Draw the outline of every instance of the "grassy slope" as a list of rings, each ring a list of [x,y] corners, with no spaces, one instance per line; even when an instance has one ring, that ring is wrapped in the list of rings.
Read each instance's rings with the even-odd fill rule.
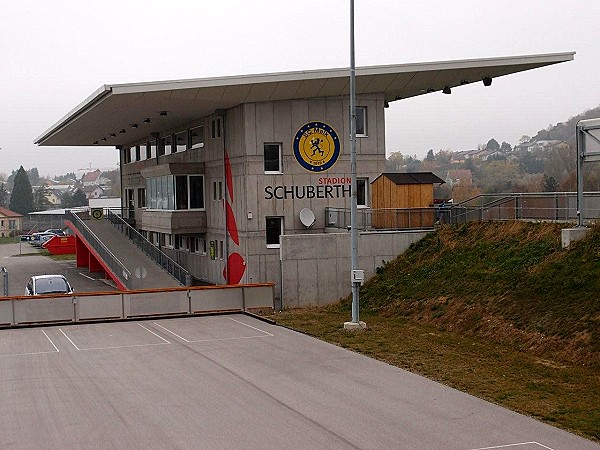
[[[490,337],[495,340],[515,342],[534,353],[551,355],[555,360],[600,366],[600,227],[594,227],[586,239],[563,251],[560,244],[560,224],[510,223],[472,223],[459,226],[445,226],[414,245],[403,255],[387,265],[361,289],[361,308],[387,316],[400,316],[435,324],[442,329]]]

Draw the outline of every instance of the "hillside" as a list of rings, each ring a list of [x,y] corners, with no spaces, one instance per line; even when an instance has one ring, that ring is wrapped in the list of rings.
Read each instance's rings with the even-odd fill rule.
[[[563,251],[560,244],[560,224],[512,223],[473,223],[457,226],[444,226],[413,246],[403,255],[381,267],[378,274],[361,288],[361,310],[387,317],[400,317],[433,324],[440,329],[462,334],[483,336],[498,342],[510,342],[531,353],[570,363],[600,366],[600,226],[595,226],[586,239]],[[349,308],[349,299],[342,305]]]
[[[567,143],[573,147],[576,145],[576,135],[575,137],[576,124],[581,120],[600,117],[600,105],[594,108],[570,118],[566,121],[547,128],[548,129],[540,130],[534,138],[534,140],[559,140]]]

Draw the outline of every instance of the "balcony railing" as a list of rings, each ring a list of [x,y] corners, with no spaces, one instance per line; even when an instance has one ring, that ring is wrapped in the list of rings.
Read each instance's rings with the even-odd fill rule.
[[[169,273],[183,285],[189,287],[192,283],[192,277],[190,273],[149,241],[134,228],[127,223],[122,217],[108,209],[105,213],[106,219],[110,221],[118,230],[129,238],[132,242],[161,267]]]
[[[88,227],[80,217],[70,211],[66,211],[66,217],[73,225],[82,236],[100,257],[113,273],[116,276],[120,279],[127,289],[132,289],[132,280],[131,273],[125,266],[102,242]]]

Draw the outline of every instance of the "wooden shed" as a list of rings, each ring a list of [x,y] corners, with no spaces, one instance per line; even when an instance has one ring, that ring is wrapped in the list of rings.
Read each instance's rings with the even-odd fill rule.
[[[371,183],[372,205],[372,226],[376,228],[394,229],[403,228],[411,228],[432,227],[435,220],[433,208],[433,184],[443,184],[445,181],[430,172],[415,172],[413,173],[382,173]]]

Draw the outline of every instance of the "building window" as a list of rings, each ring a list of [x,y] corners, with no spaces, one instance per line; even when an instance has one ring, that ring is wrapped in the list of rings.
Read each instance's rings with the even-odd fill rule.
[[[219,201],[223,199],[222,181],[214,181],[213,184],[213,200],[215,201]]]
[[[135,145],[135,159],[136,161],[140,161],[141,160],[141,156],[140,147],[138,144],[136,147]]]
[[[211,127],[211,137],[213,138],[217,138],[221,137],[221,119],[220,117],[212,120]]]
[[[161,138],[160,137],[158,151],[159,156],[171,154],[173,151],[173,139],[171,135],[167,136],[165,136]]]
[[[169,175],[167,176],[150,178],[146,179],[146,190],[149,200],[149,208],[154,209],[173,210],[204,209],[204,175],[187,175],[175,176]]]
[[[187,150],[188,146],[188,133],[189,132],[186,131],[178,133],[175,134],[175,139],[174,146],[173,148],[175,152],[181,152]]]
[[[192,128],[190,130],[190,138],[191,148],[193,149],[200,148],[204,147],[204,129],[203,125],[198,127]]]
[[[224,241],[220,240],[219,242],[218,240],[218,249],[219,259],[223,260],[224,258]]]
[[[203,176],[191,175],[190,174],[188,183],[189,187],[189,209],[204,209],[204,181]]]
[[[283,232],[283,217],[266,217],[266,242],[267,248],[280,248],[280,237]]]
[[[269,173],[282,173],[281,158],[281,143],[264,143],[264,172],[268,174]]]
[[[146,151],[146,159],[151,159],[152,157],[152,144],[149,142],[148,141],[145,145]]]
[[[142,208],[146,207],[146,189],[144,188],[138,188],[137,193],[138,208]]]
[[[368,178],[357,178],[357,207],[367,207],[367,194]]]
[[[131,148],[127,147],[123,149],[123,158],[124,164],[128,164],[131,163]]]
[[[367,107],[356,107],[356,137],[367,137]]]
[[[196,237],[196,250],[198,254],[202,255],[206,255],[207,251],[206,240],[203,238],[198,237],[197,239]]]
[[[16,228],[16,221],[14,220],[9,220],[9,230],[15,230]]]

